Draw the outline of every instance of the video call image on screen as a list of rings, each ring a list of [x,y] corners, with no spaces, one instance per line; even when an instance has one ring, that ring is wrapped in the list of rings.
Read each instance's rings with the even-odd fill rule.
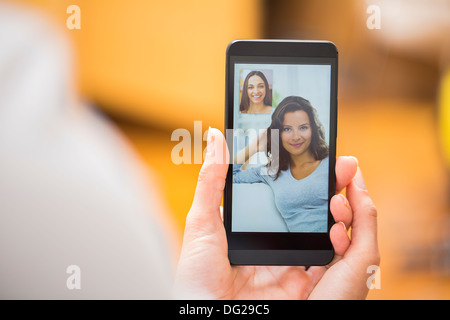
[[[328,226],[328,191],[329,168],[328,155],[329,151],[331,64],[301,64],[235,63],[234,68],[234,116],[233,153],[232,218],[232,232],[307,232],[326,233]],[[295,164],[306,160],[308,167],[307,174],[300,176],[295,174]]]

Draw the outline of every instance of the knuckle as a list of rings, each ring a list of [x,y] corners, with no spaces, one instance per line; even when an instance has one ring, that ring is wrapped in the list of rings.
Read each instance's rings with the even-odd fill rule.
[[[364,204],[362,208],[367,215],[376,219],[378,216],[378,212],[377,208],[373,202],[370,198],[365,198],[367,199]]]
[[[375,205],[373,203],[367,207],[367,215],[373,217],[373,218],[377,218],[378,216],[378,211]]]

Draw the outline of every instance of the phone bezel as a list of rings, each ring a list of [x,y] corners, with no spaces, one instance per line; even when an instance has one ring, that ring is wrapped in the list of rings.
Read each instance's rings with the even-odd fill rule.
[[[329,238],[329,230],[335,222],[328,207],[328,232],[324,233],[257,232],[231,232],[232,186],[232,165],[231,160],[224,191],[224,221],[228,244],[228,255],[231,264],[240,265],[302,265],[307,266],[328,264],[334,256],[334,251]],[[226,91],[225,128],[230,129],[234,127],[234,64],[248,62],[273,63],[273,62],[298,64],[300,60],[316,63],[322,62],[331,65],[330,102],[329,173],[329,201],[335,193],[335,170],[337,123],[337,85],[338,51],[333,43],[325,41],[271,40],[235,40],[228,45],[226,56]],[[231,138],[228,144],[231,156],[233,148]]]

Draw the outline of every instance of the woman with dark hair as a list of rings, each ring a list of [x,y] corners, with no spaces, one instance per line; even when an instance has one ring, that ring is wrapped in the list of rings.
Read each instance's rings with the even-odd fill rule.
[[[246,147],[236,158],[244,159],[244,164],[256,151],[264,151],[268,157],[269,161],[267,165],[244,170],[242,164],[233,164],[233,183],[265,183],[272,189],[277,207],[285,221],[289,231],[300,232],[327,232],[328,204],[328,146],[325,140],[324,129],[317,116],[316,111],[308,101],[301,97],[291,96],[284,99],[275,110],[272,116],[272,123],[266,131],[261,134],[255,144]],[[272,139],[272,134],[278,132],[278,139]]]
[[[251,71],[246,77],[244,81],[241,100],[240,105],[240,112],[245,113],[272,113],[272,98],[270,92],[269,85],[266,76],[260,71]]]

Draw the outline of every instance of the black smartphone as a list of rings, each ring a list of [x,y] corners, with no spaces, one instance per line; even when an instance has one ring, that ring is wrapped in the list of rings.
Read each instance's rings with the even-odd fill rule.
[[[338,51],[333,43],[321,41],[261,40],[235,40],[228,45],[226,56],[226,105],[225,118],[226,138],[230,155],[230,164],[224,192],[224,222],[226,230],[230,263],[236,265],[300,265],[304,266],[327,265],[335,254],[328,233],[334,222],[329,206],[330,200],[335,193],[335,166],[336,152]]]

